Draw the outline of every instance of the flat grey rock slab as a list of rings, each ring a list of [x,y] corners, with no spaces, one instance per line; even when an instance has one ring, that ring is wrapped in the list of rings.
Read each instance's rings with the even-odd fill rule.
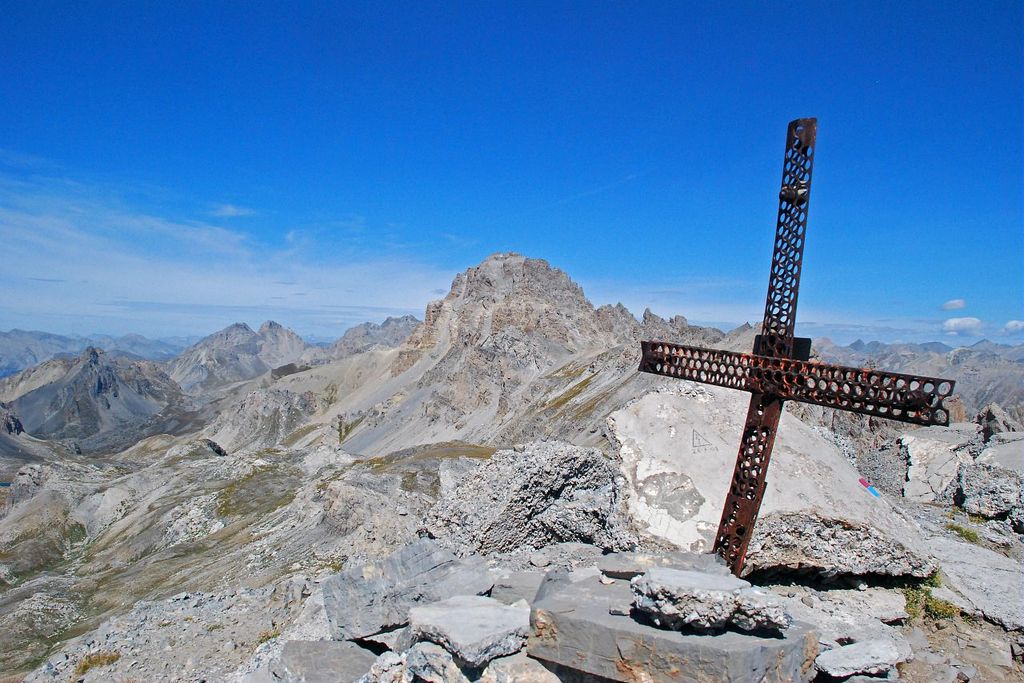
[[[279,659],[271,668],[276,680],[288,683],[350,683],[358,680],[369,671],[377,658],[375,654],[353,643],[345,641],[289,641],[284,644]]]
[[[744,631],[782,630],[788,627],[792,620],[775,596],[751,588],[751,583],[728,574],[711,574],[698,571],[655,567],[630,581],[634,596],[633,606],[659,627],[678,630],[713,630],[734,627]]]
[[[405,625],[408,621],[408,610],[415,605],[434,602],[458,595],[487,593],[494,583],[480,558],[461,560],[428,539],[420,539],[396,551],[387,558],[352,567],[327,579],[322,583],[324,606],[332,638],[342,640],[364,637]]]
[[[533,603],[539,587],[545,576],[545,571],[491,571],[494,582],[490,595],[497,600],[506,604],[511,604],[519,600],[524,600],[528,603]]]
[[[857,642],[820,653],[815,662],[819,670],[835,678],[844,678],[859,674],[877,675],[887,673],[906,658],[890,638]]]
[[[618,553],[609,553],[600,558],[597,565],[602,574],[611,578],[629,580],[655,567],[692,570],[721,575],[729,574],[728,568],[718,555],[706,553],[668,553],[660,554],[633,552],[620,552]]]
[[[497,657],[514,654],[524,647],[530,626],[530,608],[524,600],[512,605],[505,605],[491,597],[475,596],[457,596],[427,605],[411,608],[410,613],[410,629],[415,640],[432,642],[445,648],[461,667],[481,668]]]
[[[597,582],[602,575],[596,567],[583,567],[576,570],[556,569],[551,570],[546,573],[535,595],[534,602],[543,599],[549,592],[558,590],[563,586],[585,581],[592,582]]]
[[[940,562],[944,586],[960,596],[961,600],[949,600],[963,609],[966,605],[970,605],[969,613],[979,614],[989,621],[1000,625],[1009,630],[1024,630],[1024,566],[1019,562],[989,549],[942,535],[936,535],[927,539],[928,548]]]
[[[527,647],[529,656],[593,675],[617,681],[683,682],[732,681],[808,681],[815,675],[814,660],[818,653],[817,633],[807,625],[795,622],[781,637],[763,637],[730,631],[715,635],[698,635],[660,629],[638,622],[628,614],[633,597],[629,584],[618,580],[606,586],[597,580],[561,584],[535,603],[531,616],[532,631]]]

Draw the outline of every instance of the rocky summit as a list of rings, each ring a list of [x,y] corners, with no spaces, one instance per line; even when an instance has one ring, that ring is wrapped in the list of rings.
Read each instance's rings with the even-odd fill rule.
[[[17,370],[0,383],[0,681],[456,682],[659,681],[1024,681],[1024,437],[1020,347],[814,343],[817,359],[951,376],[960,396],[950,427],[914,428],[798,404],[785,407],[743,576],[735,577],[711,550],[736,457],[747,394],[636,372],[643,338],[749,352],[755,331],[749,324],[727,332],[616,305],[594,306],[569,275],[541,260],[501,252],[456,276],[449,291],[422,313],[354,326],[332,345],[313,346],[279,323],[234,324],[172,354],[145,359],[71,340],[8,333],[2,349]],[[146,350],[145,339],[108,340]]]

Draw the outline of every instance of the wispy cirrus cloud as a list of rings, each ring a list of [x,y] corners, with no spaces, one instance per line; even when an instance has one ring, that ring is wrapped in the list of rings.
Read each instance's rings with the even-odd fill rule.
[[[0,303],[0,328],[17,327],[81,333],[205,334],[239,320],[257,324],[270,317],[305,334],[331,338],[339,336],[347,327],[363,321],[410,313],[420,316],[435,290],[449,285],[454,274],[398,252],[316,248],[317,242],[280,238],[227,228],[185,215],[171,215],[154,206],[124,198],[133,194],[61,178],[0,173],[0,238],[5,246],[5,265],[0,274],[5,296]],[[196,205],[196,215],[207,213],[201,204]]]
[[[210,216],[223,218],[246,217],[256,215],[256,211],[250,208],[238,205],[227,203],[215,204],[209,212]]]

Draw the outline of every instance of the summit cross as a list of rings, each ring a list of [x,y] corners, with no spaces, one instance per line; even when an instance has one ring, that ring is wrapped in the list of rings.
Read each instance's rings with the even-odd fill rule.
[[[776,235],[761,335],[755,337],[752,355],[678,345],[661,341],[643,341],[640,371],[741,390],[752,393],[733,475],[713,548],[737,576],[741,573],[766,484],[766,475],[784,402],[791,400],[922,425],[947,425],[950,417],[942,401],[951,394],[955,383],[951,380],[892,373],[870,368],[852,368],[808,361],[812,340],[793,336],[809,204],[817,121],[807,117],[788,124]]]

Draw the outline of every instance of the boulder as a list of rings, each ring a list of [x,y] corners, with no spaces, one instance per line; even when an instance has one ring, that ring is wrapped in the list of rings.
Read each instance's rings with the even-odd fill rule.
[[[454,547],[488,554],[530,548],[539,548],[558,542],[582,542],[608,549],[631,549],[637,540],[623,508],[622,480],[616,465],[597,449],[580,447],[560,442],[535,442],[515,449],[499,451],[487,462],[469,471],[439,499],[428,515],[427,528],[431,535]]]
[[[976,462],[998,466],[1024,475],[1024,432],[1009,432],[995,434],[988,442],[984,450],[978,455]]]
[[[368,672],[377,658],[375,654],[351,642],[345,641],[288,641],[283,645],[279,659],[270,667],[275,679],[287,683],[345,683],[357,681]]]
[[[711,574],[694,571],[658,567],[632,579],[631,584],[634,595],[633,603],[637,610],[659,627],[677,630],[716,631],[731,626],[743,631],[778,631],[788,628],[792,620],[782,607],[765,593],[752,589],[748,582],[730,575]]]
[[[524,653],[519,653],[511,656],[498,658],[491,662],[481,676],[480,683],[559,683],[559,678],[536,660],[529,657]]]
[[[524,647],[529,631],[530,608],[523,600],[513,605],[506,605],[490,597],[462,595],[411,609],[409,618],[411,633],[416,640],[427,641],[440,645],[450,652],[461,667],[481,668],[497,657],[514,654]]]
[[[352,567],[325,580],[322,584],[324,607],[332,637],[339,640],[363,637],[405,625],[412,606],[434,602],[458,595],[487,593],[491,588],[493,581],[479,559],[460,560],[428,539],[419,539],[383,559]]]
[[[814,659],[818,652],[816,634],[809,626],[795,622],[780,638],[729,631],[717,635],[695,634],[659,629],[632,618],[630,611],[633,595],[628,582],[615,580],[606,584],[596,579],[562,583],[536,602],[531,615],[532,631],[527,647],[529,656],[582,673],[578,680],[590,680],[599,677],[616,681],[664,683],[774,681],[809,681],[814,675]]]
[[[405,662],[403,656],[394,652],[389,651],[381,654],[372,665],[367,673],[360,679],[358,683],[405,683]]]
[[[532,603],[539,587],[544,578],[544,571],[508,571],[492,570],[492,575],[494,579],[494,585],[490,593],[491,597],[505,604],[511,604],[523,599],[528,603]]]
[[[911,645],[898,627],[908,618],[904,594],[897,589],[869,588],[862,590],[835,589],[820,591],[796,585],[771,587],[786,611],[797,621],[808,624],[817,631],[819,644],[825,649],[836,649],[854,643],[888,641],[899,656],[898,661],[908,661],[913,655]],[[855,650],[846,654],[857,654]]]
[[[859,482],[860,475],[829,439],[784,411],[768,473],[767,486],[747,558],[746,571],[782,568],[808,570],[824,574],[871,574],[927,576],[935,567],[919,544],[917,527],[885,499],[872,496]],[[711,552],[726,494],[729,487],[749,396],[743,392],[674,381],[670,385],[640,397],[609,416],[610,434],[620,454],[628,508],[640,530],[690,552]]]
[[[958,476],[958,484],[956,501],[966,512],[981,515],[987,518],[1003,518],[1014,508],[1024,505],[1024,476],[1008,469],[987,463],[978,462],[961,466]]]
[[[979,425],[983,438],[986,443],[996,434],[1010,432],[1024,432],[1024,427],[1010,416],[1002,407],[995,403],[991,403],[986,406],[975,416],[974,421]]]
[[[452,655],[443,648],[433,643],[421,642],[412,647],[404,656],[406,673],[415,681],[424,681],[428,683],[469,683],[469,679],[464,674],[455,662]]]
[[[972,462],[970,448],[976,434],[975,425],[954,425],[950,427],[926,427],[900,437],[899,445],[906,458],[908,465],[906,481],[902,491],[903,497],[920,502],[945,501],[945,493],[950,484],[955,481],[961,465]]]

